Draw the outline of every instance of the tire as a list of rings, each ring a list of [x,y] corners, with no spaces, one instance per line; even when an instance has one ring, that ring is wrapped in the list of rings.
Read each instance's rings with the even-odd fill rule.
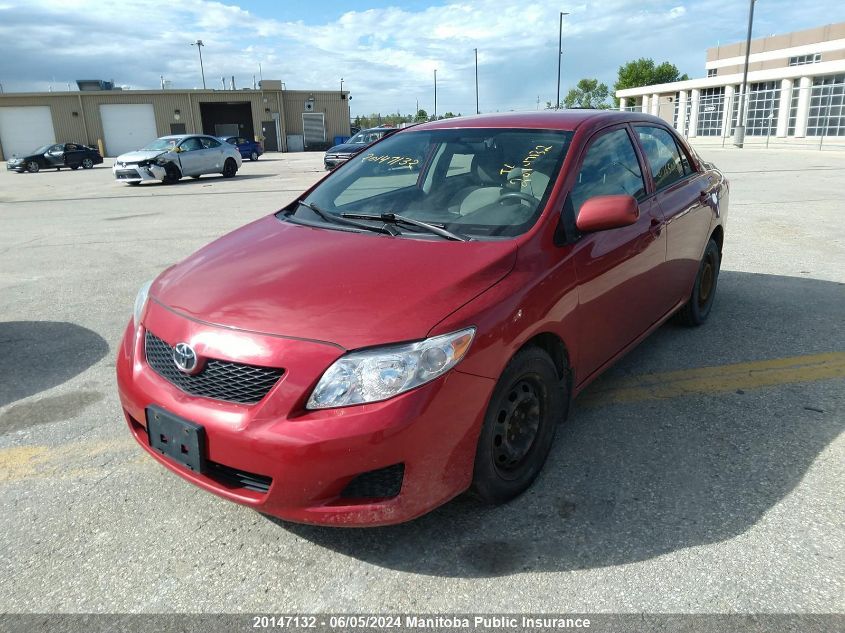
[[[73,165],[69,167],[71,168],[69,169],[73,170],[77,170],[79,167],[79,165]]]
[[[518,352],[505,368],[492,395],[477,446],[471,490],[485,502],[493,504],[504,503],[516,497],[528,489],[543,467],[552,445],[556,428],[566,415],[567,389],[559,377],[556,367],[548,354],[538,347],[529,347]]]
[[[92,169],[94,166],[93,160],[87,157],[82,160],[81,164],[84,170],[85,169]]]
[[[688,326],[699,326],[705,323],[711,311],[715,298],[721,257],[718,245],[712,238],[708,243],[698,270],[692,292],[688,301],[679,311],[676,319],[681,323]]]
[[[167,185],[176,183],[180,180],[182,176],[181,172],[177,166],[172,163],[167,163],[165,166],[165,176],[162,182]]]
[[[237,165],[233,158],[229,158],[225,161],[222,175],[227,178],[230,178],[235,176],[237,172]]]
[[[36,173],[40,170],[40,166],[38,162],[33,160],[28,163],[27,164],[27,170],[31,173]]]
[[[139,181],[127,181],[126,184],[130,186],[137,186],[141,184]]]
[[[256,151],[252,151],[249,157],[250,160],[253,161],[257,161],[259,157],[258,153]]]
[[[197,180],[200,179],[201,175],[196,175],[192,176],[192,178]]]

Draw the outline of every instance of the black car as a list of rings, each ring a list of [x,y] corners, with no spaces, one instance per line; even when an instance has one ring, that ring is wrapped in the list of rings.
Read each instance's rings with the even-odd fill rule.
[[[7,161],[7,170],[12,170],[21,173],[25,171],[36,172],[44,168],[54,168],[58,170],[64,166],[76,171],[80,166],[84,169],[91,169],[94,165],[104,163],[98,149],[78,143],[62,143],[43,146],[35,150],[31,154],[21,157],[13,157]]]
[[[344,143],[330,148],[325,155],[324,162],[326,170],[331,170],[365,149],[370,145],[384,137],[397,132],[399,128],[378,127],[359,131],[347,141]]]

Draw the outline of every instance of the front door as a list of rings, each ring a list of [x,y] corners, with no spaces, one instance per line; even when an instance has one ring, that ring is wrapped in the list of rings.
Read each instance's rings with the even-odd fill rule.
[[[578,284],[578,319],[580,332],[579,365],[584,371],[577,379],[579,383],[598,370],[657,321],[668,309],[668,299],[661,287],[666,251],[663,214],[653,197],[648,195],[645,177],[628,128],[623,125],[600,132],[592,139],[583,157],[576,182],[570,193],[565,211],[575,218],[586,200],[595,196],[625,194],[633,196],[639,203],[639,218],[633,225],[582,235],[575,244],[572,253]]]
[[[277,135],[277,129],[275,120],[262,121],[262,133],[264,146],[265,150],[275,152],[279,151]]]
[[[64,165],[64,144],[57,144],[50,147],[46,153],[45,157],[50,166],[55,166],[60,167]]]
[[[204,152],[202,143],[198,137],[187,137],[180,145],[179,161],[182,174],[187,176],[204,174],[207,157]]]

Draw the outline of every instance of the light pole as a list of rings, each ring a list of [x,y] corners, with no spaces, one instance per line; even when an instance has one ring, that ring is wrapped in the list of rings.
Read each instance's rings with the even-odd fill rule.
[[[433,120],[437,120],[437,70],[435,67],[434,72],[434,107]]]
[[[559,23],[559,42],[558,59],[557,82],[557,98],[555,106],[555,109],[559,109],[560,103],[560,84],[561,72],[562,50],[562,27],[563,17],[570,14],[566,12],[560,12]]]
[[[752,30],[755,0],[750,0],[748,25],[747,32],[745,57],[742,83],[740,87],[740,99],[738,113],[738,121],[735,129],[734,144],[737,147],[742,148],[744,143],[745,130],[744,115],[744,108],[747,95],[747,80],[750,52],[750,45]]]
[[[342,96],[343,90],[343,86],[344,80],[341,76],[340,81],[340,90]]]
[[[479,49],[475,48],[475,77],[476,99],[476,113],[478,114],[480,113],[479,104],[479,99],[478,76],[478,50]]]
[[[197,42],[190,44],[197,47],[199,54],[203,86],[203,89],[206,89],[206,84],[204,74],[204,70],[202,58],[201,49],[204,45],[202,40],[199,39],[195,41]]]

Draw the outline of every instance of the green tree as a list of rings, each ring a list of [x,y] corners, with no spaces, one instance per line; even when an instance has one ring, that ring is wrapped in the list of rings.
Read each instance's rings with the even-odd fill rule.
[[[667,61],[657,65],[652,58],[641,58],[630,62],[619,67],[617,80],[614,85],[614,92],[625,89],[690,79],[687,74],[680,74],[676,66]],[[614,96],[614,102],[618,104],[618,99]]]
[[[577,83],[576,87],[570,90],[565,97],[563,103],[564,107],[569,108],[577,107],[584,108],[606,109],[610,107],[607,100],[609,95],[609,90],[607,85],[595,79],[583,78]]]
[[[428,121],[429,117],[428,113],[423,109],[419,109],[414,118],[414,122],[423,122]]]

